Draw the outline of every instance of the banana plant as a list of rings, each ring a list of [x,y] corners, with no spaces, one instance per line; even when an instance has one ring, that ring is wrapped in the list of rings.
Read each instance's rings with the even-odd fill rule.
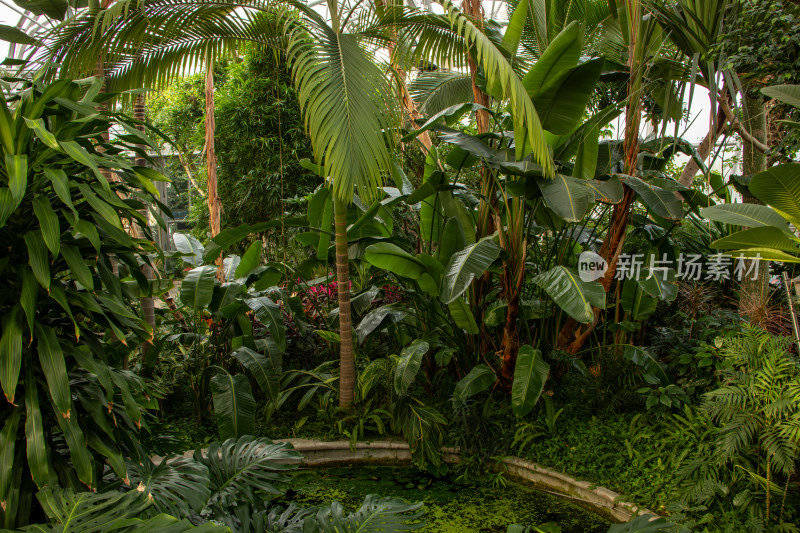
[[[190,376],[197,417],[202,416],[209,394],[212,398],[220,435],[224,438],[253,434],[255,430],[256,403],[248,376],[234,373],[225,361],[228,355],[246,369],[270,402],[276,401],[279,394],[282,360],[287,344],[283,312],[293,313],[295,325],[304,331],[306,326],[301,302],[276,285],[283,276],[277,265],[261,265],[261,241],[257,240],[249,245],[242,256],[230,255],[223,260],[225,281],[218,282],[216,265],[199,265],[187,272],[182,282],[179,296],[185,310],[190,311],[192,327],[189,331],[180,330],[167,336],[166,341],[178,343],[192,369]],[[191,264],[198,264],[204,257],[214,260],[238,238],[258,229],[248,226],[223,231],[206,247],[188,235],[176,234],[175,243],[181,257]],[[268,336],[256,334],[262,325],[269,332]],[[283,310],[276,299],[283,303]]]
[[[800,262],[800,241],[792,227],[797,228],[800,223],[800,163],[788,163],[775,166],[753,176],[748,185],[749,192],[766,205],[737,203],[717,205],[700,210],[702,216],[709,220],[724,223],[741,229],[714,241],[711,246],[736,256],[747,257],[756,257],[766,260],[789,262]],[[800,109],[800,85],[783,85],[763,88],[762,93]]]
[[[160,204],[153,180],[167,179],[151,169],[132,165],[126,153],[144,154],[138,144],[152,142],[123,117],[104,112],[103,103],[109,95],[100,95],[100,82],[92,78],[78,81],[62,80],[51,84],[14,80],[13,90],[0,98],[0,231],[4,244],[0,265],[7,286],[0,300],[0,385],[6,400],[0,410],[0,527],[17,527],[27,523],[33,491],[58,485],[76,490],[97,489],[102,471],[108,464],[120,479],[128,479],[121,442],[128,442],[146,423],[145,410],[155,407],[159,393],[123,365],[123,360],[143,342],[152,342],[154,332],[141,318],[138,298],[162,293],[170,284],[145,279],[140,268],[160,255],[142,210]],[[138,225],[144,238],[132,237],[125,228]],[[120,131],[112,140],[103,137],[111,126]],[[109,182],[99,169],[109,169],[117,178]]]

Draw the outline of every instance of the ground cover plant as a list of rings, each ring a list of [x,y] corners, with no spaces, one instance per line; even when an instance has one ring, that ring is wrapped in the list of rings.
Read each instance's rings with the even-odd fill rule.
[[[423,531],[445,526],[465,531],[797,531],[800,503],[796,471],[800,433],[800,332],[794,280],[800,249],[800,165],[797,161],[796,3],[753,0],[523,0],[508,2],[502,23],[479,2],[440,2],[434,10],[401,2],[154,0],[89,1],[46,0],[17,3],[37,24],[0,27],[0,37],[15,44],[0,81],[0,269],[4,273],[0,304],[0,528],[30,531]],[[581,522],[511,480],[501,461],[512,455],[611,489],[662,517],[636,516],[628,523]],[[413,463],[408,471],[366,475],[399,479],[399,492],[344,471],[298,474],[302,456],[284,438],[365,441],[399,439],[408,443]],[[695,94],[709,94],[710,121],[700,144],[684,137]],[[739,143],[736,171],[717,163],[728,142]],[[459,447],[460,463],[444,462],[442,447]],[[449,508],[442,494],[473,503]],[[531,513],[510,512],[534,501]],[[495,508],[474,503],[494,498]]]

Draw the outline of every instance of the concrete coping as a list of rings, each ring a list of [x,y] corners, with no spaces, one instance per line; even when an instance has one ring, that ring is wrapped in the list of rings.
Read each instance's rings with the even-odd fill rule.
[[[627,522],[637,516],[644,514],[656,515],[652,511],[623,500],[619,494],[604,487],[598,487],[589,482],[577,480],[565,474],[544,468],[532,462],[516,457],[507,457],[502,461],[506,470],[510,476],[528,482],[536,488],[570,500],[607,518],[619,522]],[[279,439],[274,442],[288,442],[304,456],[302,462],[304,466],[313,467],[361,463],[411,463],[411,455],[408,444],[398,440],[386,440],[366,442],[357,442],[353,451],[349,441],[324,441],[305,439]],[[460,449],[444,447],[443,452],[443,460],[450,465],[461,462]]]

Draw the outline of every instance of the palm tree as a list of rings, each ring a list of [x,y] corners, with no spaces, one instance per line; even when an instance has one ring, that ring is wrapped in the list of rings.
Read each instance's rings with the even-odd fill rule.
[[[549,176],[554,171],[539,118],[521,83],[500,49],[447,0],[444,15],[438,16],[395,5],[344,9],[334,0],[327,0],[330,22],[303,2],[268,0],[235,1],[183,0],[158,0],[141,5],[135,0],[125,0],[101,11],[82,14],[60,28],[43,50],[48,59],[62,65],[60,75],[66,76],[85,71],[101,56],[106,57],[109,84],[118,87],[160,86],[211,56],[218,57],[234,54],[245,43],[281,48],[287,55],[316,158],[324,170],[333,193],[340,332],[340,406],[349,408],[354,398],[355,369],[352,334],[346,212],[356,190],[363,201],[374,199],[392,162],[399,115],[388,80],[375,61],[376,50],[388,46],[397,31],[417,46],[406,54],[397,54],[405,66],[423,58],[453,61],[452,51],[472,48],[488,79],[495,80],[512,111],[516,138],[528,141],[516,144],[519,158],[529,151]]]

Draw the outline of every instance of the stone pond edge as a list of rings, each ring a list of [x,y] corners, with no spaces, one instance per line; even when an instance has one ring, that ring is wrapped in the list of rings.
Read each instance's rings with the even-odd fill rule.
[[[565,474],[544,468],[532,462],[516,457],[508,457],[502,460],[509,475],[528,482],[538,489],[554,492],[615,521],[626,522],[637,516],[644,514],[656,515],[652,511],[623,500],[619,494],[604,487],[577,480]],[[378,441],[358,442],[355,447],[355,451],[351,450],[349,441],[324,441],[305,439],[279,439],[274,442],[288,442],[305,457],[301,464],[311,467],[358,463],[410,463],[411,457],[408,444],[402,441]],[[444,461],[450,465],[461,461],[459,448],[442,448]]]

